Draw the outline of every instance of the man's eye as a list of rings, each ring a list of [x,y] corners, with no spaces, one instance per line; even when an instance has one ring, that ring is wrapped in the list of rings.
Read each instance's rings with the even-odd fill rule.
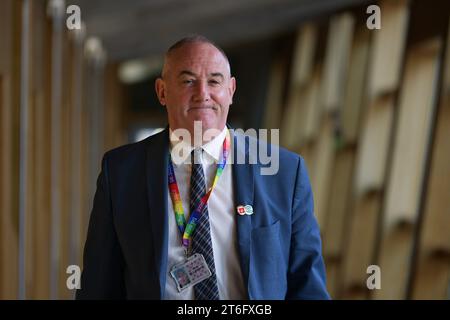
[[[183,84],[192,84],[194,81],[195,80],[189,79],[185,80],[183,80]]]
[[[209,83],[213,85],[217,85],[221,83],[220,82],[216,80],[210,80]]]

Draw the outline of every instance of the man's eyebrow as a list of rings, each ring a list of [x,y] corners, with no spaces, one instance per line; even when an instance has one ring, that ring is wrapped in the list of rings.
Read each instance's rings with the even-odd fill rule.
[[[188,70],[183,70],[179,73],[178,77],[180,77],[184,75],[192,76],[196,76],[197,75],[193,72]],[[225,78],[223,74],[219,72],[214,72],[210,74],[210,76],[215,77],[221,77],[223,79]]]
[[[193,72],[188,70],[183,70],[179,73],[178,77],[185,75],[195,76],[197,75]]]
[[[218,72],[211,73],[211,76],[214,77],[222,77],[220,78],[224,79],[224,75],[222,73]]]

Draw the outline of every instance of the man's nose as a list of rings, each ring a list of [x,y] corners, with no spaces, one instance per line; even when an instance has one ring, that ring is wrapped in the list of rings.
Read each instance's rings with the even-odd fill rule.
[[[210,100],[209,89],[206,81],[199,81],[196,86],[195,89],[194,95],[193,97],[196,102],[201,102],[208,101]]]

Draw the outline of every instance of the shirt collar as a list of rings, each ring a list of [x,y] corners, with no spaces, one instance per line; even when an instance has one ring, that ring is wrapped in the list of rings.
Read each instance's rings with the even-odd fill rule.
[[[217,162],[220,160],[223,144],[225,138],[227,133],[227,127],[225,126],[221,132],[215,137],[210,141],[201,146],[204,151]],[[181,159],[178,159],[184,162],[189,157],[191,153],[194,148],[190,144],[183,140],[179,140],[177,136],[173,133],[172,129],[168,129],[170,130],[170,144],[171,150],[176,146],[183,150]]]

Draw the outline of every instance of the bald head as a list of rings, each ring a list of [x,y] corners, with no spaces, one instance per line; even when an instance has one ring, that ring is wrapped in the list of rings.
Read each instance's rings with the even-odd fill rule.
[[[231,76],[231,70],[229,61],[227,56],[225,52],[218,46],[213,42],[205,37],[200,35],[192,35],[194,36],[189,36],[181,39],[171,46],[166,52],[164,58],[164,63],[162,71],[162,76],[163,78],[167,76],[167,72],[172,60],[178,59],[177,53],[184,55],[185,50],[181,49],[189,49],[187,48],[197,45],[206,45],[215,49],[219,52],[225,61],[228,68],[228,76]]]

